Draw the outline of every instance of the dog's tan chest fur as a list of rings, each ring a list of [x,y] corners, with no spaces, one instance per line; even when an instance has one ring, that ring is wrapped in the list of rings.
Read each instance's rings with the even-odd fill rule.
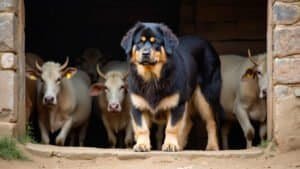
[[[177,93],[173,94],[162,99],[156,107],[151,107],[148,102],[148,101],[143,98],[142,96],[132,93],[130,96],[131,98],[132,104],[137,108],[144,111],[144,110],[147,111],[151,112],[151,114],[155,114],[159,111],[163,111],[168,110],[177,106],[179,99],[179,94]]]

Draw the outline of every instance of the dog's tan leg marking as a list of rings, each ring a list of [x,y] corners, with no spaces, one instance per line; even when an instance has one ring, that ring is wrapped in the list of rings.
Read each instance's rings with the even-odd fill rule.
[[[206,123],[206,127],[208,138],[206,149],[207,150],[219,150],[219,148],[217,136],[217,128],[213,113],[213,112],[210,106],[204,97],[201,91],[199,86],[197,86],[194,93],[193,98],[194,104],[196,109],[200,114],[200,115],[205,122]]]
[[[150,135],[150,131],[149,129],[151,124],[150,121],[149,113],[147,112],[142,112],[141,116],[142,126],[137,125],[133,117],[131,118],[132,120],[132,124],[134,132],[134,135],[136,143],[133,148],[134,151],[139,152],[144,152],[149,151],[151,150]]]
[[[171,120],[172,116],[170,111],[167,112],[167,125],[165,131],[165,139],[162,148],[163,151],[169,151],[173,152],[182,150],[184,147],[185,146],[188,134],[191,127],[191,123],[189,123],[188,118],[187,109],[187,105],[185,105],[185,107],[182,118],[174,125],[172,125]]]

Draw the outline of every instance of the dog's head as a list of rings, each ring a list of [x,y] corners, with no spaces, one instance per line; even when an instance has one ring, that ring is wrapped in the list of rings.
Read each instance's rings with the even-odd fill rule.
[[[127,33],[123,38],[121,42],[121,45],[127,54],[128,54],[132,57],[131,60],[143,65],[151,65],[155,64],[164,58],[163,54],[171,55],[178,44],[178,39],[166,25],[157,23],[143,23],[139,22],[131,29]]]
[[[144,69],[140,72],[148,71],[153,73],[159,74],[162,66],[166,63],[168,59],[172,54],[174,50],[178,44],[178,39],[173,33],[166,25],[158,23],[143,23],[139,22],[132,28],[131,28],[123,38],[121,42],[122,47],[130,58],[130,62],[138,66],[138,69]]]

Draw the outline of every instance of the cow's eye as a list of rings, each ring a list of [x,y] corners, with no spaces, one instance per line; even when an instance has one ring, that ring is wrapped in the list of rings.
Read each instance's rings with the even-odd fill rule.
[[[126,87],[124,86],[122,86],[121,85],[120,90],[122,90]]]
[[[107,92],[109,90],[107,86],[104,86],[104,90]]]
[[[259,71],[257,71],[257,75],[261,76],[263,74]]]
[[[57,78],[56,81],[56,83],[60,83],[61,82],[61,78]]]

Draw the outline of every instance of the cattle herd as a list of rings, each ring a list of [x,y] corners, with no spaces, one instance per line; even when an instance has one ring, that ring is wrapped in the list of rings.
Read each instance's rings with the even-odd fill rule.
[[[138,130],[132,112],[138,101],[132,91],[128,86],[128,80],[130,72],[130,61],[119,61],[110,59],[102,54],[99,49],[93,48],[88,48],[83,52],[82,56],[75,58],[65,58],[65,62],[62,64],[51,61],[43,61],[42,57],[32,53],[26,53],[26,114],[27,122],[33,114],[37,116],[38,129],[41,135],[41,142],[44,144],[50,144],[50,135],[57,133],[54,140],[54,144],[62,146],[67,145],[75,145],[83,146],[92,112],[92,104],[94,99],[97,105],[99,116],[105,128],[109,143],[111,147],[118,147],[118,143],[123,142],[123,147],[132,148],[140,139],[138,134],[142,134],[143,130]],[[228,149],[228,136],[233,123],[238,122],[243,132],[247,144],[247,148],[250,148],[255,135],[255,130],[251,121],[258,121],[259,125],[259,135],[261,140],[264,140],[266,135],[266,104],[267,86],[266,53],[252,56],[248,50],[248,56],[230,55],[219,55],[222,80],[222,84],[220,96],[220,102],[224,110],[224,113],[217,122],[221,125],[217,125],[219,134],[215,134],[220,138],[220,148],[224,149]],[[177,151],[182,149],[167,148],[162,148],[163,142],[163,138],[166,137],[164,132],[167,124],[166,123],[158,123],[158,129],[155,134],[155,138],[158,149],[162,149],[168,151]],[[73,59],[78,64],[73,67],[69,67],[69,59]],[[165,119],[167,115],[163,113],[159,113],[157,120]],[[190,129],[192,124],[191,120],[187,120],[185,125]],[[209,140],[211,132],[210,129],[211,125],[206,125]],[[213,145],[211,148],[207,147],[208,150],[218,150],[219,146]],[[135,146],[134,151],[148,151],[148,149],[139,148],[137,150]],[[124,137],[119,137],[119,132],[125,132]],[[153,45],[155,40],[152,36],[149,40]],[[160,104],[170,104],[166,100],[160,102]],[[192,96],[199,98],[202,105],[201,96]],[[105,135],[105,133],[96,133],[99,135]],[[146,44],[147,39],[142,39]],[[175,97],[169,97],[170,101]],[[67,137],[70,141],[67,144]],[[200,90],[199,87],[194,90]],[[144,103],[139,102],[140,105]]]

